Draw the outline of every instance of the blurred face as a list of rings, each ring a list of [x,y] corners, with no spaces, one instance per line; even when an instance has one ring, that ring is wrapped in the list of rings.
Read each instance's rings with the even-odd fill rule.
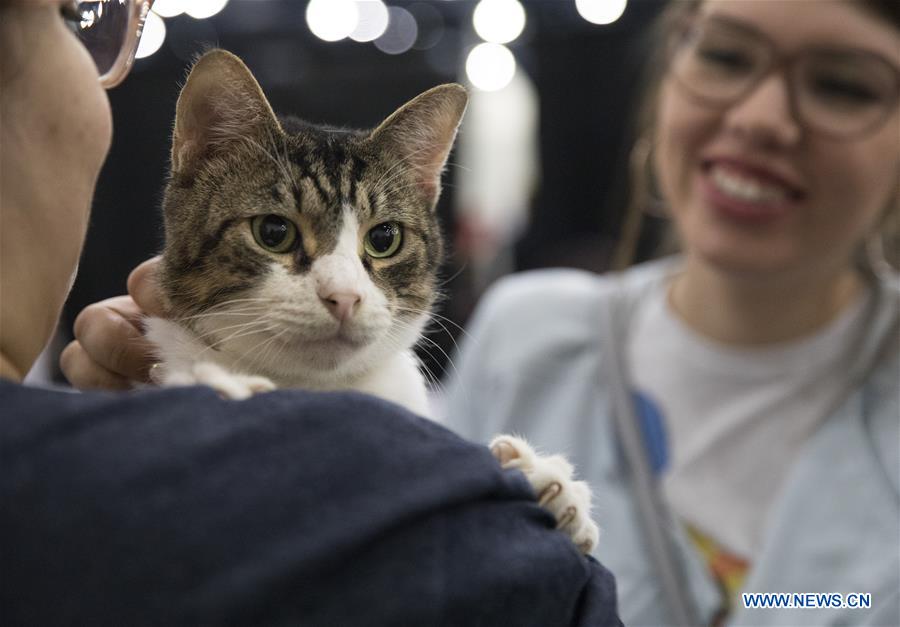
[[[655,168],[689,259],[734,275],[769,278],[780,272],[805,277],[810,273],[849,269],[853,252],[871,229],[888,203],[897,194],[900,175],[900,115],[895,104],[882,126],[861,136],[837,138],[810,128],[809,119],[815,121],[816,107],[806,108],[806,117],[798,116],[789,96],[784,66],[764,75],[735,102],[714,104],[699,101],[670,76],[663,85],[657,114]],[[892,63],[888,71],[900,66],[900,32],[845,0],[817,0],[813,2],[761,2],[757,0],[707,0],[701,10],[701,20],[720,19],[767,40],[777,54],[789,57],[799,51],[825,48],[877,54]],[[819,58],[802,71],[818,77]],[[860,93],[840,93],[833,98],[860,99]],[[832,83],[823,83],[816,88],[833,89]],[[715,61],[736,63],[728,58]],[[840,61],[835,72],[843,72]]]
[[[35,342],[40,346],[49,337],[66,294],[82,247],[95,183],[111,141],[111,117],[108,101],[90,55],[67,27],[59,11],[63,2],[32,0],[14,5],[0,1],[0,65],[2,80],[0,123],[0,189],[2,193],[2,248],[3,317],[6,335],[20,331],[8,321],[16,317],[6,309],[13,306],[31,311],[29,323],[20,333],[36,336],[24,351],[28,353]]]

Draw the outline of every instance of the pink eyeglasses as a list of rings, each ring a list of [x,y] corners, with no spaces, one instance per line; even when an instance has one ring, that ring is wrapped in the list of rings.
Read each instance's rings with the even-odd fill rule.
[[[85,1],[73,0],[62,5],[62,15],[73,32],[83,43],[96,64],[102,86],[109,89],[119,84],[127,75],[133,63],[146,17],[154,0],[99,0]]]

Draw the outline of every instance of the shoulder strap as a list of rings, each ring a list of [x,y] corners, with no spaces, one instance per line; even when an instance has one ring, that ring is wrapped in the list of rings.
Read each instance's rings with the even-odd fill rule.
[[[658,576],[672,623],[678,625],[700,625],[695,603],[687,588],[687,577],[683,572],[673,539],[666,527],[671,518],[661,498],[654,478],[635,410],[632,396],[623,367],[625,362],[623,349],[625,322],[630,314],[621,286],[611,291],[607,315],[603,317],[603,336],[611,357],[610,368],[606,369],[606,375],[610,380],[604,383],[612,392],[615,430],[623,453],[644,539],[652,562]]]

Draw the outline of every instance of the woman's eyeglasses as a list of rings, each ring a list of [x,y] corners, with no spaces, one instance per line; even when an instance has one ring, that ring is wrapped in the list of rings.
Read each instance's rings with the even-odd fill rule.
[[[790,102],[795,118],[806,128],[840,139],[856,138],[876,130],[895,112],[900,94],[900,70],[878,54],[851,48],[832,47],[810,48],[789,56],[781,55],[770,40],[753,29],[729,20],[715,17],[688,22],[672,41],[670,73],[686,93],[702,104],[723,107],[733,104],[748,94],[770,73],[784,67]]]
[[[73,0],[63,6],[63,16],[73,32],[82,42],[95,61],[102,86],[109,89],[119,84],[127,75],[133,63],[146,17],[154,0],[99,0],[85,1]]]

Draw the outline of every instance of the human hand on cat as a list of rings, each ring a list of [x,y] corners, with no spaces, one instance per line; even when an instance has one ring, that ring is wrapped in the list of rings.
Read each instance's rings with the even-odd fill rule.
[[[111,298],[90,305],[80,312],[74,324],[75,339],[63,351],[60,357],[62,371],[72,385],[80,389],[128,389],[136,383],[150,383],[149,372],[153,363],[153,346],[143,337],[142,320],[147,315],[165,316],[155,276],[160,258],[154,257],[138,266],[129,276],[127,284],[129,294]]]
[[[491,452],[504,468],[516,468],[525,475],[535,492],[539,505],[552,513],[557,521],[557,527],[569,537],[583,553],[589,553],[596,547],[599,536],[599,528],[591,518],[591,490],[586,482],[574,480],[574,467],[561,455],[539,455],[524,439],[507,435],[502,435],[493,439],[490,445]]]

